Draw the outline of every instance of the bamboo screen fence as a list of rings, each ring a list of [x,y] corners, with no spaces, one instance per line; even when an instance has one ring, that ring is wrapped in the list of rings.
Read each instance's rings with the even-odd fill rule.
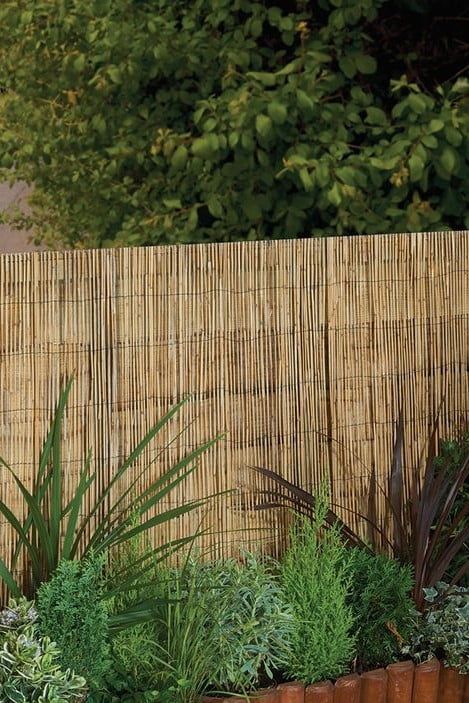
[[[64,448],[68,490],[74,483],[88,449],[92,448],[100,486],[106,481],[152,423],[187,392],[193,396],[171,428],[175,435],[183,426],[188,428],[149,470],[152,475],[198,444],[226,430],[226,437],[204,457],[199,468],[171,499],[171,503],[236,487],[238,492],[210,502],[210,507],[173,525],[172,537],[199,526],[200,519],[213,530],[202,541],[216,553],[233,551],[240,542],[248,546],[261,540],[273,551],[284,543],[286,514],[256,512],[252,508],[260,481],[249,465],[272,467],[307,488],[332,479],[334,499],[346,508],[364,507],[372,468],[385,486],[399,406],[403,405],[407,440],[405,466],[416,464],[436,411],[442,401],[441,433],[451,433],[468,411],[469,231],[249,243],[4,255],[0,259],[0,453],[22,477],[33,477],[41,445],[64,378],[75,375],[65,429]],[[0,497],[14,507],[22,504],[6,471],[1,468]],[[9,554],[12,537],[6,524],[0,524],[0,555]],[[141,460],[148,462],[169,437],[168,433],[158,438]]]

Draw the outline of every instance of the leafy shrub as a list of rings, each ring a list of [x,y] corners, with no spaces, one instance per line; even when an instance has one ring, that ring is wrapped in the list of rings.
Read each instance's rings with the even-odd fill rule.
[[[420,618],[410,643],[402,649],[405,654],[409,654],[419,662],[434,657],[440,658],[446,666],[453,667],[465,674],[469,674],[469,588],[452,586],[441,582],[434,587],[425,589],[425,598],[427,609]]]
[[[233,559],[205,564],[198,559],[190,558],[182,569],[156,569],[142,589],[119,598],[118,608],[126,607],[136,599],[152,599],[155,605],[155,621],[136,626],[114,635],[111,642],[113,667],[109,677],[108,691],[118,700],[120,695],[125,700],[160,700],[166,695],[172,700],[189,701],[206,688],[242,691],[255,688],[261,680],[272,678],[274,671],[284,668],[289,657],[292,616],[282,597],[282,593],[272,565],[247,553],[243,563]],[[131,542],[111,563],[109,577],[113,579],[113,571],[123,572],[131,551],[135,550],[129,561],[146,552],[141,543]]]
[[[290,659],[294,622],[292,610],[285,601],[278,575],[274,574],[274,562],[262,561],[253,554],[246,553],[243,563],[232,559],[202,568],[199,589],[212,592],[212,597],[217,607],[211,606],[210,629],[216,643],[215,665],[210,672],[210,685],[219,690],[243,691],[255,689],[261,682],[273,679],[275,672],[286,670]]]
[[[0,699],[4,703],[77,703],[86,699],[86,683],[84,679],[69,671],[62,671],[59,664],[60,652],[57,646],[47,637],[39,637],[36,625],[36,612],[32,603],[23,599],[16,601],[10,601],[9,607],[0,613]]]
[[[156,3],[122,0],[37,0],[33,3],[3,0],[0,6],[0,23],[4,31],[0,52],[0,84],[6,88],[0,115],[0,153],[4,174],[35,183],[32,220],[40,237],[58,238],[68,246],[103,246],[290,237],[309,235],[467,228],[469,118],[466,106],[467,79],[448,76],[434,90],[424,89],[428,80],[415,79],[415,41],[406,52],[398,38],[385,56],[381,34],[392,2],[381,0],[325,0],[317,2],[262,3],[254,0],[177,2],[165,0]],[[412,23],[412,17],[396,25],[398,29]]]
[[[38,627],[41,633],[56,642],[60,650],[59,660],[63,669],[71,669],[85,678],[92,688],[99,687],[109,665],[109,633],[107,604],[102,600],[102,575],[103,565],[102,558],[91,557],[82,561],[65,561],[61,562],[51,580],[41,585],[37,594]]]
[[[411,595],[413,583],[411,566],[404,566],[384,555],[375,555],[361,549],[356,548],[350,551],[349,557],[351,564],[351,588],[347,601],[351,607],[354,619],[354,632],[356,639],[356,648],[359,665],[366,668],[389,664],[398,657],[402,643],[408,640],[412,631],[415,617],[415,609]]]
[[[112,633],[110,644],[111,650],[111,667],[106,677],[105,686],[106,693],[101,699],[96,696],[92,699],[104,703],[122,702],[145,703],[159,699],[156,689],[159,666],[156,654],[156,630],[154,621],[147,621]],[[151,552],[142,535],[138,534],[111,553],[106,572],[106,579],[111,590],[117,579],[126,578],[134,563],[146,558]],[[113,613],[125,612],[143,601],[155,598],[159,593],[158,588],[155,584],[156,570],[150,570],[144,582],[135,583],[127,591],[118,593],[111,601],[110,606]]]
[[[135,625],[117,633],[113,637],[111,643],[111,663],[100,690],[93,692],[89,703],[152,703],[161,699],[161,695],[155,687],[155,681],[158,677],[159,664],[156,659],[155,648],[155,640],[152,625],[149,623]],[[138,666],[138,655],[141,655],[141,667]]]
[[[352,611],[346,600],[351,586],[351,570],[346,558],[346,550],[338,526],[332,526],[327,530],[321,530],[328,506],[322,497],[317,502],[315,516],[313,522],[305,518],[298,519],[291,531],[291,542],[282,562],[282,580],[286,601],[292,605],[295,621],[290,662],[286,672],[293,677],[308,682],[340,676],[346,670],[355,652]]]
[[[255,689],[261,681],[272,679],[275,671],[284,669],[289,659],[293,620],[289,607],[285,603],[278,580],[269,564],[261,561],[252,554],[246,554],[243,563],[233,559],[205,564],[196,559],[189,560],[183,569],[167,573],[160,581],[163,591],[162,605],[157,625],[158,657],[163,668],[160,689],[177,690],[178,700],[191,701],[195,694],[209,689],[221,691],[242,692]]]
[[[15,631],[19,634],[29,627],[37,624],[37,611],[34,603],[27,601],[24,597],[17,600],[11,599],[7,608],[0,611],[0,631],[3,635],[11,631]]]

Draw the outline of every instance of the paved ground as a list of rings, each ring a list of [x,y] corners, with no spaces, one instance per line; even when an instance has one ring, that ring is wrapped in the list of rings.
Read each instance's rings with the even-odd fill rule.
[[[8,227],[0,224],[0,253],[10,253],[31,251],[38,248],[29,242],[29,233],[13,230]],[[0,184],[0,211],[14,204],[21,203],[28,191],[27,186],[21,183],[17,183],[11,188],[6,184]]]

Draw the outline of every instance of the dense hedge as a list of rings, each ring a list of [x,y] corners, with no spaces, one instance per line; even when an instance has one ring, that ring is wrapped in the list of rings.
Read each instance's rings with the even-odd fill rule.
[[[230,240],[469,227],[469,140],[468,81],[456,72],[439,85],[424,86],[411,69],[414,57],[396,40],[394,62],[385,38],[387,0],[280,0],[276,3],[238,0],[3,0],[1,7],[0,82],[5,89],[0,108],[0,154],[2,171],[36,184],[32,222],[45,238],[59,237],[70,246]]]

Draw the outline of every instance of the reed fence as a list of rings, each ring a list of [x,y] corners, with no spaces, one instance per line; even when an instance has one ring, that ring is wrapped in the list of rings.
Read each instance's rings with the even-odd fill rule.
[[[160,472],[185,451],[224,431],[227,435],[202,461],[198,470],[171,498],[171,503],[235,488],[236,493],[211,502],[206,510],[174,524],[172,537],[204,523],[212,529],[201,542],[214,553],[230,553],[240,544],[250,546],[261,541],[272,551],[282,548],[287,515],[252,510],[261,479],[249,468],[252,464],[270,467],[308,488],[329,479],[335,500],[347,509],[364,507],[372,468],[384,486],[387,480],[398,409],[403,406],[407,441],[404,460],[407,468],[418,462],[431,424],[441,403],[441,434],[452,433],[468,412],[469,232],[439,232],[281,241],[2,255],[0,259],[0,453],[22,477],[33,477],[40,447],[65,377],[75,374],[65,429],[66,491],[74,484],[87,450],[92,447],[100,485],[106,481],[152,423],[186,393],[193,396],[171,431],[187,430],[151,465],[150,473]],[[11,480],[1,469],[0,498],[15,506],[21,502]],[[0,524],[0,555],[10,553],[12,536],[6,524]],[[168,441],[167,433],[141,459],[148,462]]]

